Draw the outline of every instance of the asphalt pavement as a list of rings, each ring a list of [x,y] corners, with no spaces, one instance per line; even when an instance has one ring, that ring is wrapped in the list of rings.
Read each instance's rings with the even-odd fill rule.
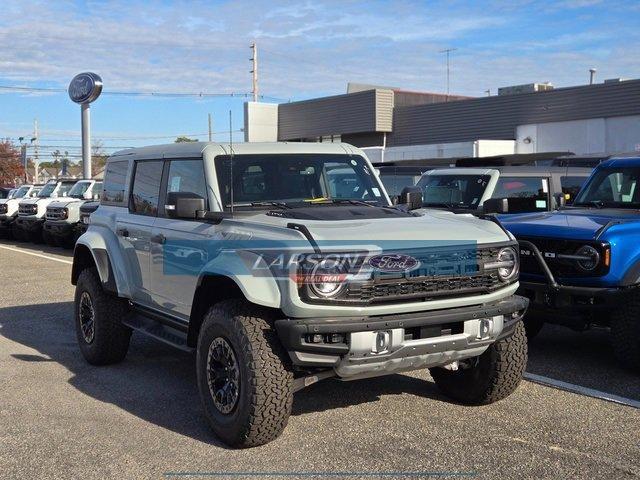
[[[73,325],[73,288],[70,284],[70,253],[59,249],[2,241],[0,250],[0,478],[120,479],[137,478],[509,478],[598,478],[619,479],[640,477],[640,409],[524,381],[512,397],[486,407],[465,407],[441,396],[426,371],[353,382],[323,381],[296,394],[290,423],[280,438],[268,445],[248,450],[232,450],[219,443],[208,428],[198,399],[193,356],[135,334],[126,361],[114,366],[92,367],[84,362],[77,347]],[[531,347],[528,372],[640,401],[640,376],[623,370],[614,360],[604,331],[582,333],[546,326]]]

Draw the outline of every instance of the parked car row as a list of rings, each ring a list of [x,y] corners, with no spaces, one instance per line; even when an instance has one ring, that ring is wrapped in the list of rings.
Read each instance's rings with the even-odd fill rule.
[[[15,190],[8,199],[0,199],[0,234],[5,237],[12,237],[17,240],[38,243],[44,242],[53,246],[61,246],[67,248],[73,248],[77,239],[87,227],[84,222],[89,217],[81,218],[81,209],[97,208],[102,188],[102,182],[91,180],[70,180],[60,179],[50,181],[43,185],[24,185]]]

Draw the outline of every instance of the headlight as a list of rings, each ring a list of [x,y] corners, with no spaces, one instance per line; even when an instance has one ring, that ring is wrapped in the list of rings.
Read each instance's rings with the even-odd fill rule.
[[[346,278],[345,267],[343,263],[338,260],[329,258],[321,261],[316,265],[312,269],[309,276],[306,280],[309,286],[310,291],[316,296],[320,298],[332,298],[340,294],[346,284],[345,282]]]
[[[69,212],[68,208],[63,208],[61,214],[61,218],[63,219],[67,219],[69,216]]]
[[[8,210],[8,206],[5,204],[0,204],[0,214],[6,214]]]
[[[582,270],[587,271],[591,271],[595,269],[598,265],[600,261],[600,255],[598,251],[593,247],[589,245],[584,245],[576,253],[576,255],[586,258],[582,259],[578,259],[577,264]]]
[[[498,275],[500,279],[505,282],[511,280],[517,276],[519,271],[518,257],[514,248],[510,247],[505,247],[499,251],[496,264],[498,267]]]

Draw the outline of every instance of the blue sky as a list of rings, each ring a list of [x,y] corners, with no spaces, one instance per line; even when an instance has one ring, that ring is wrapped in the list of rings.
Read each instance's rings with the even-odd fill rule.
[[[259,46],[261,93],[284,101],[345,92],[348,81],[397,86],[414,90],[442,92],[446,89],[443,48],[458,48],[452,55],[451,92],[479,97],[504,85],[550,81],[557,87],[587,83],[589,67],[598,68],[596,80],[615,77],[640,78],[640,1],[569,0],[553,2],[521,0],[476,2],[464,1],[266,1],[180,1],[146,2],[134,0],[108,2],[3,0],[0,21],[0,85],[65,87],[76,72],[91,70],[102,75],[106,91],[207,92],[215,93],[248,92],[251,88],[249,43],[255,39]],[[214,115],[214,131],[228,131],[228,110],[233,110],[234,130],[242,128],[242,98],[146,98],[104,95],[92,105],[92,133],[109,148],[171,141],[177,134],[200,134],[203,140],[207,129],[207,112]],[[78,146],[80,111],[64,94],[21,94],[0,92],[0,138],[30,135],[34,118],[38,118],[42,143],[75,152]],[[215,139],[228,140],[228,134],[220,134]],[[243,134],[236,132],[234,139],[241,140]]]

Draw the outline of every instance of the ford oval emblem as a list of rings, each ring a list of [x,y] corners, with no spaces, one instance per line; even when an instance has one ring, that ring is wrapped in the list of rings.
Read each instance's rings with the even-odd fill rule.
[[[420,266],[420,261],[413,257],[407,255],[397,254],[382,254],[371,257],[368,262],[371,267],[383,272],[407,272],[415,269]]]
[[[76,75],[72,80],[68,88],[68,94],[72,101],[81,104],[90,103],[97,99],[102,90],[102,80],[100,76],[92,72],[86,72]]]

